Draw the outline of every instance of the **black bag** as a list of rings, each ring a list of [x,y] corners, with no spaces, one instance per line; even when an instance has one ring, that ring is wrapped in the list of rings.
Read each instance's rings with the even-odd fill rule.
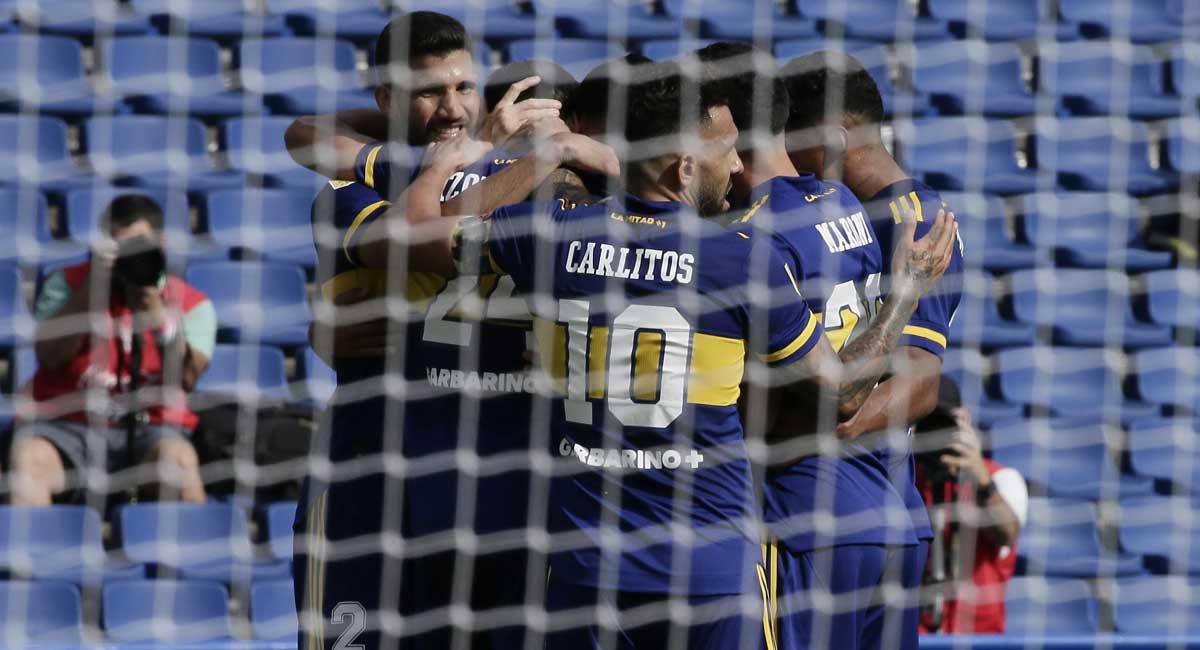
[[[253,455],[253,461],[263,475],[253,487],[256,501],[263,502],[297,499],[306,468],[303,459],[307,456],[316,425],[316,411],[311,407],[298,404],[253,407],[225,402],[196,411],[200,421],[192,439],[201,463],[207,489],[214,494],[232,494],[237,487],[233,475],[233,459]]]

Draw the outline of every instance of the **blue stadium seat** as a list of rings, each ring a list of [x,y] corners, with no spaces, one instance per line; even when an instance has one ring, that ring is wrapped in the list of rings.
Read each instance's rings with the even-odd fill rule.
[[[270,184],[307,189],[315,194],[318,188],[326,183],[327,179],[294,163],[285,148],[284,133],[294,118],[275,116],[233,118],[222,123],[222,141],[232,167],[246,173],[265,176]]]
[[[472,0],[468,2],[449,4],[441,0],[387,0],[393,9],[400,12],[427,10],[447,14],[459,20],[474,37],[484,39],[489,42],[500,44],[513,40],[533,38],[538,35],[536,18],[531,11],[526,11],[522,3],[515,3],[508,0]]]
[[[364,85],[357,69],[353,44],[347,41],[324,38],[276,38],[272,39],[244,39],[236,50],[242,85],[246,92],[265,96],[266,105],[274,111],[289,114],[304,114],[315,113],[328,107],[337,108],[344,102],[358,101],[357,107],[362,107],[361,98]]]
[[[1167,491],[1174,491],[1182,493],[1196,493],[1200,487],[1200,449],[1195,442],[1200,436],[1198,424],[1193,416],[1167,417],[1154,415],[1132,421],[1128,425],[1129,462],[1133,473],[1160,481]]]
[[[1139,351],[1134,359],[1137,393],[1143,401],[1162,405],[1166,407],[1177,407],[1193,413],[1200,413],[1200,352],[1196,348],[1174,347],[1163,347]]]
[[[999,394],[1008,402],[1048,409],[1059,415],[1110,415],[1121,412],[1123,405],[1120,377],[1119,359],[1115,353],[1100,349],[1040,347],[1005,349],[993,355],[997,365]]]
[[[1115,584],[1113,608],[1116,628],[1120,633],[1157,636],[1170,635],[1200,635],[1200,582],[1181,576],[1140,576],[1118,579]]]
[[[1146,566],[1150,571],[1160,574],[1167,573],[1200,575],[1200,545],[1194,543],[1200,527],[1200,505],[1193,496],[1145,496],[1121,500],[1119,515],[1119,542],[1124,551],[1143,556]]]
[[[1063,189],[1081,191],[1119,191],[1141,196],[1173,191],[1177,186],[1177,178],[1152,167],[1149,160],[1149,133],[1145,124],[1117,118],[1094,117],[1053,120],[1038,120],[1034,141],[1036,164],[1040,172],[1056,180]]]
[[[88,41],[98,35],[131,35],[148,33],[152,27],[148,18],[130,10],[125,4],[116,0],[56,0],[52,2],[28,2],[17,4],[17,19],[23,26],[36,31],[66,34]]]
[[[304,392],[311,401],[319,405],[325,405],[333,395],[336,385],[336,374],[324,361],[319,358],[311,348],[306,348],[302,359],[304,375]]]
[[[280,403],[292,400],[286,379],[285,357],[282,351],[276,347],[226,344],[216,344],[208,371],[199,380],[194,398],[200,401],[215,402],[230,400],[252,403],[260,401]]]
[[[1179,173],[1193,175],[1200,175],[1200,119],[1190,117],[1171,121],[1167,123],[1165,144],[1164,149],[1166,154],[1164,160],[1169,167]]]
[[[370,41],[378,37],[390,16],[382,9],[380,0],[341,0],[334,2],[323,0],[266,0],[266,7],[272,13],[286,16],[286,23],[296,34],[306,36],[334,36],[359,41]]]
[[[297,346],[308,343],[307,329],[312,317],[307,299],[306,280],[303,270],[295,265],[270,262],[212,262],[192,265],[187,272],[186,280],[213,300],[223,337],[227,340],[245,342],[258,342],[273,345]]]
[[[1172,332],[1169,327],[1140,321],[1134,315],[1128,276],[1118,271],[1089,270],[1038,269],[1014,272],[1010,277],[1013,313],[1019,321],[1050,329],[1054,344],[1073,346],[1099,346],[1119,344],[1129,348],[1141,348],[1170,345]]]
[[[1167,13],[1166,0],[1058,0],[1059,13],[1066,20],[1080,24],[1081,33],[1088,38],[1097,38],[1129,40],[1138,43],[1155,43],[1179,40],[1182,34],[1179,22]]]
[[[1119,576],[1134,575],[1142,571],[1139,557],[1103,548],[1100,543],[1093,504],[1081,501],[1031,497],[1029,504],[1029,520],[1021,532],[1017,550],[1019,560],[1024,564],[1025,574],[1082,578],[1115,575]]]
[[[291,501],[271,503],[265,509],[265,527],[271,555],[276,559],[291,562],[293,557],[293,524],[296,514],[297,502]]]
[[[813,37],[815,38],[777,41],[773,47],[773,52],[781,65],[785,64],[793,59],[815,52],[827,49],[856,55],[864,50],[868,50],[878,47],[877,43],[866,40]],[[877,71],[872,71],[873,76]]]
[[[46,507],[14,506],[0,506],[0,568],[10,575],[41,580],[61,580],[78,584],[95,584],[104,581],[145,577],[144,567],[107,556],[102,543],[102,524],[99,514],[87,506],[55,505]]]
[[[1034,418],[1001,424],[993,427],[991,435],[994,459],[1002,465],[1017,469],[1024,477],[1033,493],[1071,499],[1096,500],[1106,498],[1149,495],[1153,490],[1153,481],[1143,477],[1121,475],[1116,457],[1106,444],[1106,426],[1097,418],[1078,418]]]
[[[32,346],[23,346],[12,350],[10,359],[11,363],[9,374],[11,381],[18,392],[22,390],[34,376],[38,367],[36,355]]]
[[[1077,25],[1069,23],[1057,23],[1049,14],[1046,0],[1006,0],[1002,3],[991,0],[928,0],[929,11],[933,17],[947,22],[950,32],[959,38],[982,38],[994,41],[1014,41],[1035,39],[1039,37],[1072,40],[1079,37]]]
[[[84,136],[88,159],[93,169],[102,176],[119,179],[130,178],[138,185],[147,186],[167,185],[185,187],[193,192],[240,185],[245,181],[241,174],[217,170],[208,155],[204,124],[197,119],[144,115],[125,115],[106,117],[92,117],[84,121]]]
[[[67,583],[55,581],[0,581],[0,611],[6,612],[5,619],[4,642],[19,644],[11,647],[48,647],[58,644],[68,646],[81,644],[84,640],[82,602],[78,587]]]
[[[678,39],[671,39],[647,41],[641,44],[640,50],[643,55],[655,61],[661,61],[678,58],[682,55],[689,54],[718,41],[717,39],[701,39],[682,38]]]
[[[82,261],[86,256],[86,251],[78,243],[54,239],[50,229],[47,199],[36,186],[0,186],[0,232],[8,232],[9,236],[0,240],[0,262],[17,262],[23,266],[36,266],[41,264],[62,265],[69,262]]]
[[[139,13],[150,17],[151,21],[161,32],[169,34],[182,34],[231,40],[236,40],[248,35],[271,36],[283,33],[285,26],[283,17],[246,9],[256,3],[248,3],[243,0],[131,0],[133,8]]]
[[[23,293],[22,284],[22,275],[20,269],[14,265],[0,264],[0,347],[13,347],[18,344],[32,341],[34,330],[34,322]]]
[[[184,111],[198,116],[225,117],[257,112],[261,107],[257,102],[247,103],[240,93],[226,89],[221,69],[219,47],[215,41],[197,38],[147,36],[112,39],[102,42],[99,51],[105,80],[117,94],[124,96],[136,111],[162,114]]]
[[[211,581],[173,580],[158,579],[121,581],[105,585],[102,594],[103,625],[110,639],[117,642],[195,643],[209,641],[232,640],[232,626],[229,614],[229,595],[224,585]]]
[[[1040,52],[1040,86],[1057,97],[1063,114],[1086,115],[1125,115],[1141,119],[1159,119],[1177,115],[1180,111],[1180,98],[1167,93],[1163,62],[1147,47],[1130,46],[1126,43],[1099,43],[1083,42],[1051,45]]]
[[[1092,595],[1086,581],[1074,579],[1057,579],[1038,576],[1015,576],[1007,583],[1005,594],[1005,633],[1017,636],[1040,636],[1046,634],[1077,635],[1091,635],[1098,631],[1098,601]]]
[[[55,190],[85,186],[94,182],[94,178],[73,162],[68,145],[68,128],[65,122],[56,117],[27,115],[0,115],[0,176],[12,182]]]
[[[210,502],[201,504],[160,502],[131,504],[121,507],[118,517],[122,550],[130,560],[153,567],[160,572],[164,569],[175,569],[181,578],[211,580],[225,582],[250,578],[269,578],[288,577],[291,563],[275,561],[254,561],[245,512],[239,507],[228,503]]]
[[[992,117],[1015,117],[1033,115],[1037,109],[1037,98],[1022,79],[1022,54],[1016,45],[1009,43],[953,42],[918,44],[913,49],[912,80],[916,91],[930,94],[932,103],[941,114],[953,115],[966,114],[980,114]]]
[[[988,394],[985,383],[985,377],[989,374],[988,359],[974,349],[967,349],[953,347],[944,354],[942,362],[942,373],[951,378],[958,384],[964,405],[970,409],[977,423],[985,429],[991,429],[995,424],[1023,418],[1021,406],[997,400]]]
[[[1200,104],[1200,62],[1197,57],[1194,43],[1189,42],[1174,47],[1169,51],[1168,68],[1168,75],[1173,91],[1185,100],[1180,112],[1194,114]]]
[[[943,39],[949,37],[948,26],[938,19],[917,16],[912,13],[911,5],[903,0],[797,0],[800,13],[806,17],[816,19],[820,30],[826,35],[843,35],[849,38],[860,38],[884,42],[910,39],[915,40]]]
[[[655,15],[645,3],[622,0],[618,2],[595,2],[591,0],[531,0],[538,18],[553,17],[553,24],[564,37],[638,42],[647,40],[677,37],[683,31],[679,19]],[[555,57],[556,62],[564,64]]]
[[[550,41],[532,40],[516,40],[509,43],[506,52],[506,62],[534,59],[549,59],[562,66],[578,79],[584,78],[589,71],[607,60],[623,55],[624,51],[611,42],[577,39],[557,39]]]
[[[680,19],[687,28],[688,33],[697,33],[704,38],[738,41],[753,41],[807,38],[818,37],[815,22],[790,12],[791,4],[763,3],[750,0],[733,1],[717,0],[664,0],[663,5],[667,15]]]
[[[251,588],[250,607],[250,616],[255,638],[261,640],[277,640],[281,641],[294,640],[298,633],[298,619],[295,602],[295,595],[292,580],[273,580],[254,583]]]
[[[991,275],[975,272],[966,272],[963,278],[963,291],[948,338],[951,343],[960,345],[965,344],[987,350],[1008,347],[1032,345],[1035,341],[1035,331],[1032,325],[1003,318],[1000,314],[998,304],[993,294],[993,281]]]
[[[0,67],[0,108],[7,111],[34,110],[41,112],[74,116],[91,114],[97,107],[83,64],[83,48],[77,39],[64,36],[25,34],[2,34],[0,38],[0,60],[11,62]]]
[[[1024,225],[1025,237],[1058,265],[1086,268],[1122,268],[1135,272],[1169,268],[1173,262],[1170,252],[1148,250],[1140,234],[1140,216],[1137,202],[1124,194],[1114,193],[1047,193],[1024,196],[1018,209]]]
[[[312,202],[311,193],[301,190],[244,188],[233,190],[220,190],[208,194],[204,202],[208,228],[214,241],[221,246],[251,252],[268,260],[314,267],[317,261],[310,215]]]
[[[1015,229],[1010,225],[1004,199],[993,195],[941,192],[943,202],[957,215],[961,237],[975,253],[965,259],[968,269],[980,264],[986,270],[996,273],[1033,267],[1036,262],[1036,250],[1029,245],[1017,242],[1011,233]]]
[[[72,190],[66,194],[65,202],[66,214],[66,236],[81,248],[81,255],[86,257],[86,246],[101,235],[100,224],[104,212],[111,201],[119,196],[132,195],[150,196],[164,211],[164,234],[168,259],[172,267],[181,267],[193,262],[228,258],[228,248],[215,244],[209,239],[192,234],[191,230],[187,197],[183,192],[166,190],[162,187],[132,188],[98,185],[91,188]]]
[[[1147,310],[1151,320],[1156,323],[1192,330],[1200,330],[1200,275],[1194,270],[1179,269],[1153,272],[1144,276],[1146,286]]]
[[[910,172],[936,188],[954,191],[981,191],[1000,194],[1019,194],[1033,191],[1036,187],[1036,173],[1016,164],[1017,143],[1015,127],[1008,121],[963,117],[959,118],[934,118],[896,126],[897,139],[902,143],[903,163]]]

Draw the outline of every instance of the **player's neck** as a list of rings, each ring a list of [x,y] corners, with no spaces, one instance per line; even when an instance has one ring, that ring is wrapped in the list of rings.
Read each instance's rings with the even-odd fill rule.
[[[866,200],[874,196],[887,187],[909,177],[880,142],[848,150],[844,161],[842,182],[847,185],[860,200]]]
[[[757,187],[777,177],[797,177],[799,173],[787,153],[785,147],[772,147],[765,151],[755,153],[744,160],[744,173],[749,181],[750,186]]]
[[[627,183],[626,192],[642,200],[650,202],[677,202],[687,205],[692,205],[692,201],[686,192],[676,191],[662,184],[641,182],[630,179]]]

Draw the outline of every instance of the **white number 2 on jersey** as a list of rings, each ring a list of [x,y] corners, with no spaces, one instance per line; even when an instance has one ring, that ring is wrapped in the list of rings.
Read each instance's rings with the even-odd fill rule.
[[[826,304],[823,323],[826,335],[835,351],[840,351],[846,343],[853,339],[860,323],[865,327],[873,320],[877,312],[878,299],[880,295],[880,274],[876,273],[868,276],[860,292],[860,285],[854,281],[843,282],[835,286]]]

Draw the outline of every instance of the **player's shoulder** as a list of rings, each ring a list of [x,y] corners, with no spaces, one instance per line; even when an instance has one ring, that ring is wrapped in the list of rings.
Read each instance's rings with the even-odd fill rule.
[[[907,217],[915,218],[919,225],[924,222],[932,224],[938,210],[945,206],[940,193],[917,179],[908,178],[887,186],[864,202],[866,208],[871,218],[876,224],[897,224]]]

